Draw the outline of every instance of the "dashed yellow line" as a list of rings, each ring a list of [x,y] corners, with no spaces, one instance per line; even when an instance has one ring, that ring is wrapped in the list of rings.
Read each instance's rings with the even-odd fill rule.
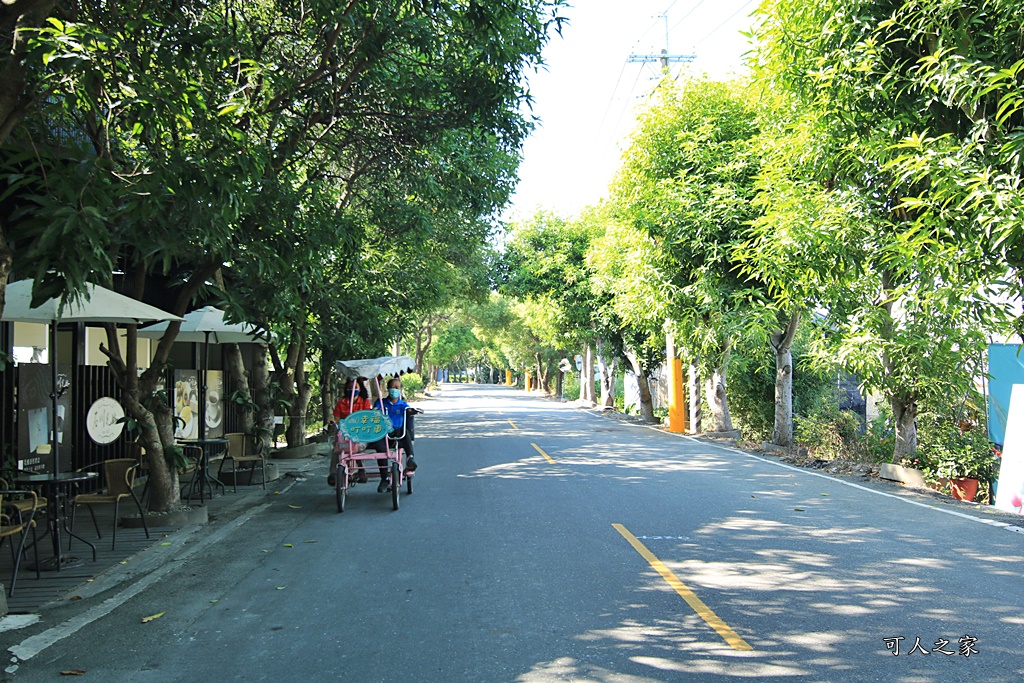
[[[553,459],[543,450],[535,443],[531,443],[531,447],[532,446],[551,464],[556,464],[556,461]]]
[[[661,561],[639,540],[621,524],[611,524],[634,548],[666,581],[702,619],[722,637],[734,650],[745,651],[750,651],[754,649],[734,631],[704,603]]]
[[[511,426],[516,430],[519,430],[519,428],[510,418],[508,421]]]

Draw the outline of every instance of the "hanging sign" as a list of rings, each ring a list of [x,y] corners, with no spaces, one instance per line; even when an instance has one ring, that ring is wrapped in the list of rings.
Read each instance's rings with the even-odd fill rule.
[[[352,441],[360,443],[372,443],[378,441],[388,435],[393,429],[390,419],[380,411],[372,410],[362,410],[353,413],[343,420],[339,426],[340,431]]]
[[[124,427],[123,419],[125,415],[124,411],[120,403],[111,397],[101,397],[92,404],[87,412],[86,421],[87,432],[92,440],[98,444],[105,445],[116,441],[122,434]]]

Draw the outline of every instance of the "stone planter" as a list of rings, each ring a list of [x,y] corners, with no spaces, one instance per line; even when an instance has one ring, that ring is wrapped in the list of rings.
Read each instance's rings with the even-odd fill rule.
[[[167,513],[147,513],[145,518],[147,526],[151,528],[174,527],[179,527],[196,524],[204,524],[208,522],[208,509],[206,505],[201,505],[178,511],[174,511]],[[126,528],[143,528],[142,519],[138,516],[126,516],[119,519],[119,526]]]
[[[236,470],[238,486],[247,486],[251,485],[258,486],[262,484],[262,475],[261,468],[257,466],[254,473],[251,473],[247,466]],[[218,476],[219,480],[229,487],[235,486],[235,480],[230,469],[230,465],[225,465],[225,467]],[[275,480],[280,477],[279,467],[276,463],[268,462],[266,465],[266,472],[267,482]]]
[[[737,440],[741,439],[741,431],[737,429],[724,431],[707,431],[703,433],[704,436],[715,439],[732,440]]]
[[[293,448],[275,449],[271,450],[269,454],[269,459],[284,460],[310,458],[325,454],[328,448],[327,443],[309,443],[302,446]]]
[[[884,463],[880,465],[879,478],[900,482],[910,486],[923,488],[927,488],[923,472],[917,469],[889,463]]]

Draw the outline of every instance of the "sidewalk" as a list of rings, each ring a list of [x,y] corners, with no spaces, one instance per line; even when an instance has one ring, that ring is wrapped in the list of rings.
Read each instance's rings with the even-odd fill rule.
[[[326,458],[315,457],[297,460],[276,460],[281,476],[268,483],[265,492],[259,484],[252,486],[238,486],[236,494],[230,486],[227,491],[206,499],[209,520],[206,524],[177,527],[150,527],[150,538],[146,538],[144,530],[118,527],[116,549],[111,550],[111,535],[114,511],[108,506],[97,507],[96,514],[102,538],[98,539],[87,510],[80,509],[76,521],[75,532],[96,545],[96,562],[92,558],[90,547],[75,539],[70,554],[81,561],[74,566],[57,571],[43,571],[41,579],[36,579],[34,567],[35,557],[31,549],[22,563],[14,595],[7,598],[9,614],[30,614],[43,612],[64,605],[69,601],[85,600],[118,585],[140,577],[173,559],[184,545],[206,535],[259,503],[267,496],[273,496],[292,485],[308,471],[320,469],[326,462]],[[4,547],[0,553],[0,580],[6,592],[13,565],[10,549]],[[40,560],[53,555],[49,537],[39,541]],[[62,534],[63,550],[67,554],[68,542],[66,534]]]

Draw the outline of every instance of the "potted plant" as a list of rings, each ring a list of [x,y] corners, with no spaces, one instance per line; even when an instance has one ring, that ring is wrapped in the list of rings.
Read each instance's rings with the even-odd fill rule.
[[[958,500],[974,501],[980,481],[990,481],[994,475],[997,461],[990,442],[979,425],[951,425],[935,434],[936,439],[921,448],[929,455],[934,467],[933,471],[936,476],[948,479],[951,495]]]

